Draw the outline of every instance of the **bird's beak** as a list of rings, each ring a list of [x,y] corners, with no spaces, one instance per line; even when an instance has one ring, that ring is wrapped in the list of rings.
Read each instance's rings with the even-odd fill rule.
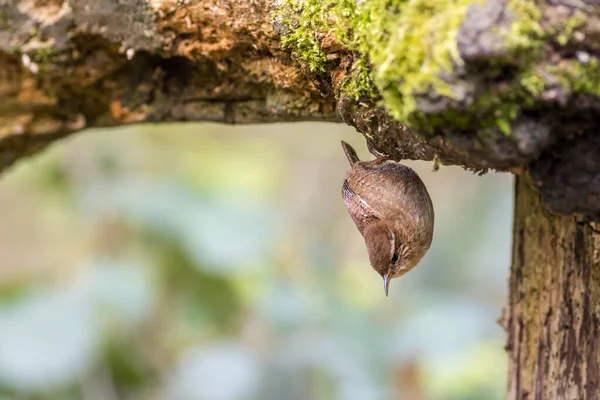
[[[390,278],[389,274],[385,274],[383,275],[384,285],[384,289],[386,297],[388,297],[388,293],[389,287]]]

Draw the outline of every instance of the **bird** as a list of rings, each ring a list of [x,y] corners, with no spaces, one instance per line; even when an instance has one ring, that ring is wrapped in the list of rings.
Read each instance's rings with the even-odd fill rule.
[[[385,295],[388,296],[390,280],[401,276],[411,270],[420,262],[431,246],[434,229],[434,212],[432,200],[423,181],[413,169],[390,158],[373,153],[376,158],[370,161],[361,161],[353,147],[342,140],[342,147],[351,167],[342,184],[342,195],[349,214],[365,242],[371,267],[383,278]]]

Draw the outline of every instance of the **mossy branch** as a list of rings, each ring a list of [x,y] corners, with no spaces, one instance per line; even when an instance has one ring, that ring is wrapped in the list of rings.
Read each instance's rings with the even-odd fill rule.
[[[564,187],[548,195],[570,193],[571,209],[591,216],[598,207],[594,198],[597,169],[591,168],[582,179],[563,154],[570,147],[595,149],[593,137],[600,105],[600,17],[597,7],[569,0],[547,4],[523,0],[279,0],[182,2],[178,1],[110,0],[101,3],[85,0],[71,3],[49,2],[42,11],[13,2],[0,4],[0,90],[4,101],[0,108],[0,169],[40,149],[57,138],[86,128],[142,122],[185,121],[217,121],[227,123],[258,123],[301,120],[342,121],[357,127],[373,150],[400,159],[438,160],[442,163],[459,165],[475,171],[529,169],[541,187]],[[562,179],[549,185],[555,175]]]

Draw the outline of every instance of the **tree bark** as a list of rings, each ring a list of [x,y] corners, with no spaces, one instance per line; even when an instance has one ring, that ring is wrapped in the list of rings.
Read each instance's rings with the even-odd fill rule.
[[[552,399],[563,400],[600,399],[600,233],[592,223],[582,221],[572,216],[559,216],[549,213],[527,174],[516,177],[512,267],[509,286],[509,297],[505,323],[508,334],[509,380],[508,400]]]
[[[338,121],[334,99],[322,95],[307,77],[302,67],[293,62],[288,52],[282,50],[280,40],[273,30],[270,14],[271,1],[257,0],[222,1],[218,0],[189,1],[107,0],[0,0],[0,162],[0,172],[19,159],[42,149],[55,140],[86,128],[114,126],[144,122],[189,121],[207,121],[238,124],[298,121]]]

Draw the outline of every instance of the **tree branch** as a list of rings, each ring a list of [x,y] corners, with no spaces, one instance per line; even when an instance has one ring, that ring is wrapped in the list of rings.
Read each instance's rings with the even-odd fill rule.
[[[371,149],[398,159],[440,160],[444,164],[455,164],[479,172],[528,168],[549,207],[558,212],[577,212],[594,219],[600,219],[600,163],[592,162],[600,148],[595,136],[600,101],[600,13],[595,1],[571,0],[541,2],[514,0],[412,2],[375,0],[359,1],[311,0],[216,0],[190,1],[162,0],[84,0],[68,2],[61,0],[0,0],[0,93],[4,101],[0,108],[0,171],[22,157],[37,152],[55,140],[82,129],[145,122],[180,121],[214,121],[226,123],[255,123],[293,121],[345,121],[364,134]]]

